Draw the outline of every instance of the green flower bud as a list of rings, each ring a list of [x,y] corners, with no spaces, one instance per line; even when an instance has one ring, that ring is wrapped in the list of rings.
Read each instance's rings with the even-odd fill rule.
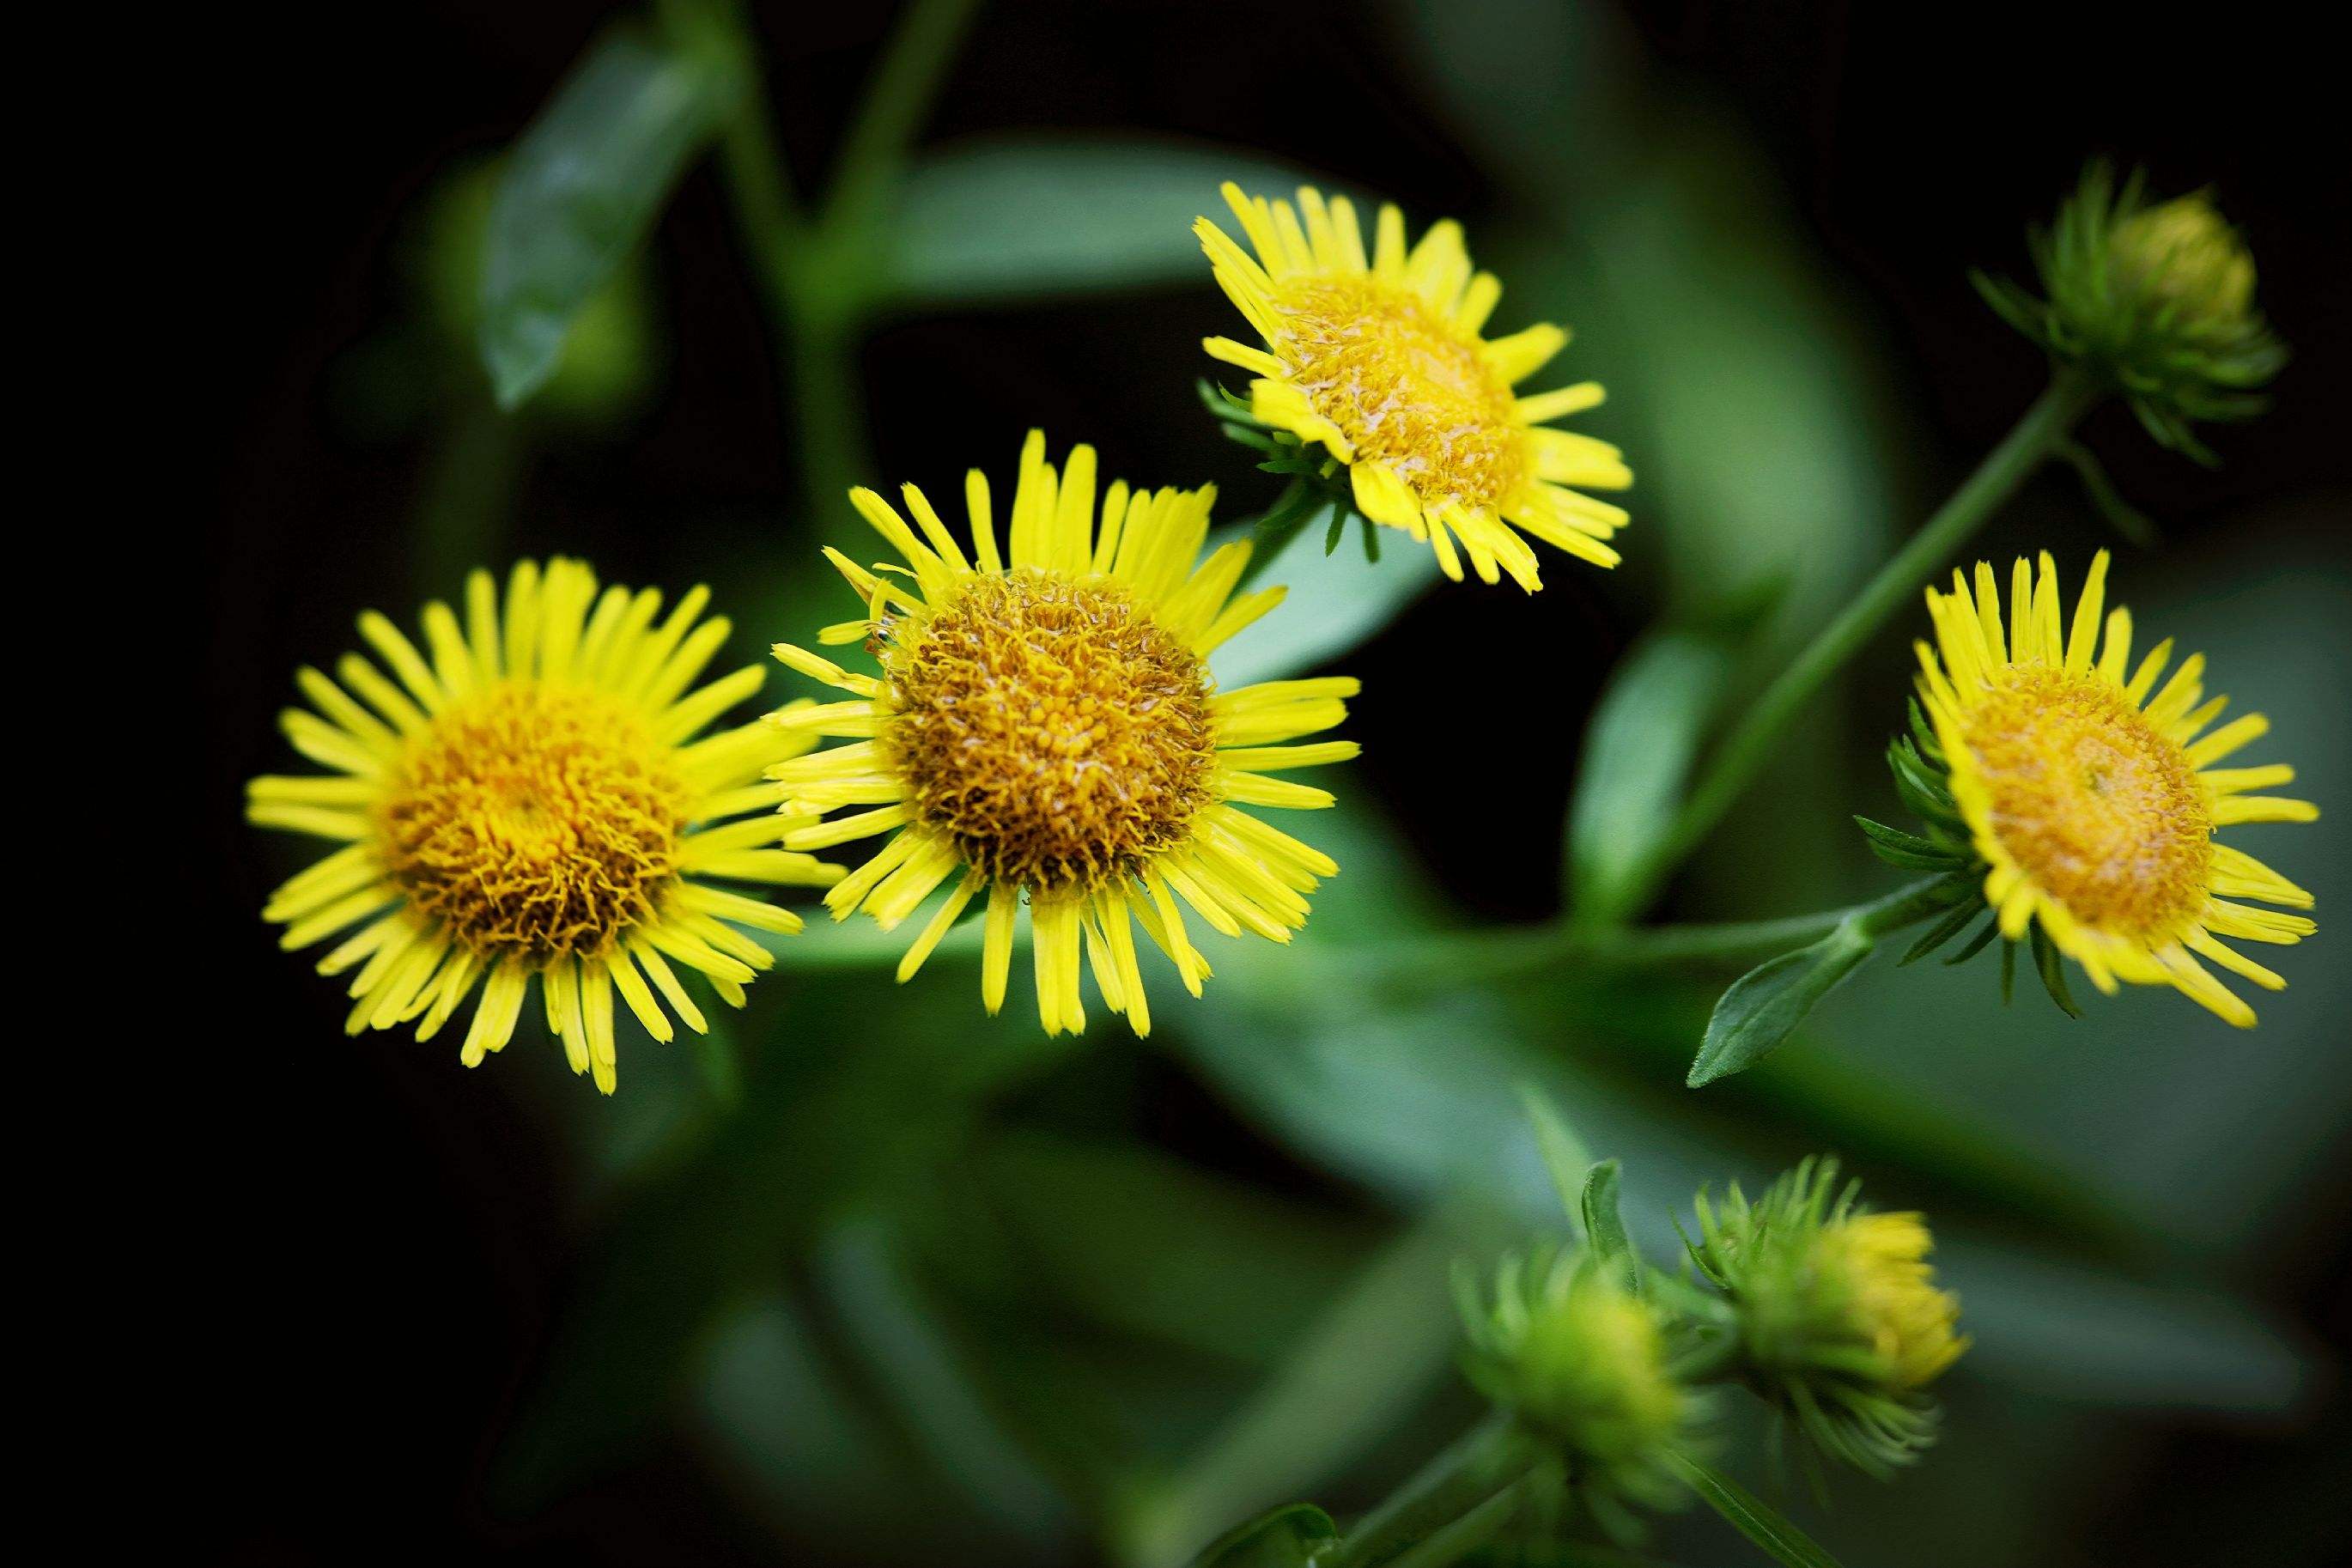
[[[1612,1534],[1630,1534],[1633,1522],[1625,1504],[1667,1509],[1680,1502],[1680,1491],[1665,1457],[1688,1444],[1704,1403],[1684,1384],[1669,1355],[1669,1322],[1655,1306],[1609,1278],[1583,1253],[1551,1253],[1507,1258],[1499,1269],[1491,1304],[1465,1284],[1462,1305],[1470,1342],[1465,1368],[1469,1379],[1563,1468],[1570,1489]]]
[[[2094,163],[2050,231],[2032,236],[2032,253],[2046,297],[2039,300],[2014,283],[1978,275],[1973,281],[1998,313],[2061,362],[2098,378],[2123,395],[2158,442],[2208,462],[2211,455],[2190,432],[2191,422],[2247,418],[2265,405],[2255,391],[2273,377],[2285,361],[2285,351],[2254,307],[2255,266],[2246,247],[2204,193],[2150,205],[2137,174],[2117,190],[2106,167]]]
[[[1867,1212],[1858,1205],[1858,1184],[1838,1184],[1834,1160],[1807,1160],[1750,1204],[1735,1184],[1719,1207],[1702,1193],[1696,1205],[1701,1239],[1691,1248],[1698,1268],[1723,1290],[1733,1309],[1739,1360],[1747,1380],[1764,1398],[1787,1411],[1824,1452],[1882,1477],[1932,1442],[1938,1412],[1923,1391],[1962,1353],[1968,1342],[1957,1333],[1958,1299],[1937,1288],[1927,1258],[1933,1241],[1921,1215]]]
[[[2152,314],[2168,310],[2226,330],[2241,322],[2252,307],[2255,266],[2242,243],[2203,193],[2180,197],[2138,213],[2116,226],[2111,242],[2119,277]]]

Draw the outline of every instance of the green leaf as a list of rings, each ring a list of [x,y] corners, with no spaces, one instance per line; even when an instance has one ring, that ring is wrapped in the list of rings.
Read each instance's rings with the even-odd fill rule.
[[[1299,182],[1296,173],[1215,145],[1090,137],[1083,141],[1033,139],[967,144],[934,153],[915,163],[900,193],[877,293],[889,300],[927,303],[1034,299],[1074,292],[1178,283],[1211,287],[1211,271],[1191,226],[1197,217],[1223,212],[1218,185],[1230,178],[1253,190],[1285,189]]]
[[[1591,1155],[1540,1089],[1529,1083],[1518,1085],[1518,1095],[1535,1131],[1539,1151],[1565,1208],[1573,1215],[1579,1210],[1587,1169],[1592,1165]]]
[[[1736,982],[1719,1000],[1709,1021],[1704,1040],[1685,1080],[1689,1088],[1700,1087],[1747,1068],[1779,1047],[1810,1011],[1870,954],[1876,943],[1848,921],[1811,945],[1765,963]]]
[[[1874,855],[1883,861],[1902,868],[1927,870],[1952,870],[1969,863],[1969,856],[1935,841],[1906,832],[1857,815],[1853,819],[1863,830]]]
[[[740,69],[717,50],[673,48],[625,31],[609,34],[589,53],[517,143],[499,184],[484,251],[479,347],[500,405],[511,409],[529,398],[552,374],[576,321],[638,247],[685,167],[707,142],[743,88]]]
[[[2079,1019],[2083,1015],[2072,996],[2064,973],[2063,956],[2038,922],[2032,929],[2031,939],[2037,972],[2052,1001],[2069,1017]]]
[[[1934,952],[1953,938],[1970,922],[1985,913],[1981,906],[1973,902],[1963,902],[1949,911],[1910,947],[1898,962],[1898,967],[1906,966]]]
[[[1694,631],[1654,633],[1628,655],[1612,679],[1587,728],[1580,779],[1570,810],[1567,857],[1570,903],[1581,918],[1605,922],[1619,917],[1633,875],[1675,818],[1703,730],[1716,710],[1735,663],[1733,649],[1723,638]]]
[[[1840,1568],[1836,1559],[1778,1511],[1714,1468],[1684,1456],[1669,1452],[1666,1461],[1706,1503],[1784,1568]]]
[[[1287,1504],[1238,1527],[1210,1546],[1195,1561],[1196,1568],[1309,1568],[1318,1555],[1336,1543],[1339,1538],[1333,1521],[1321,1510],[1310,1504]]]
[[[1349,652],[1379,633],[1440,577],[1433,553],[1425,545],[1385,552],[1377,562],[1360,562],[1348,552],[1326,556],[1313,530],[1301,528],[1265,567],[1256,580],[1287,586],[1285,603],[1212,656],[1212,665],[1221,689],[1301,675]]]
[[[1595,1164],[1586,1177],[1580,1205],[1592,1258],[1612,1275],[1621,1288],[1639,1296],[1643,1291],[1642,1260],[1629,1240],[1621,1215],[1620,1186],[1621,1163],[1613,1158]]]

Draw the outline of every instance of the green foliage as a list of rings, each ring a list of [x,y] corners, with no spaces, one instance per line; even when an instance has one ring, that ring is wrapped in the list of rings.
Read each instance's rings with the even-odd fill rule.
[[[1567,866],[1570,904],[1580,919],[1603,924],[1624,918],[1639,888],[1636,875],[1675,822],[1691,763],[1736,667],[1736,644],[1723,636],[1693,630],[1654,632],[1629,652],[1612,677],[1587,727],[1580,773],[1568,819]]]
[[[1749,1068],[1783,1044],[1814,1006],[1874,952],[1877,939],[1852,922],[1843,922],[1828,935],[1806,947],[1767,962],[1740,978],[1723,994],[1708,1021],[1705,1037],[1685,1080],[1696,1089]]]
[[[1194,219],[1221,206],[1217,186],[1229,178],[1255,190],[1297,184],[1297,174],[1250,153],[1213,146],[1092,137],[1082,141],[1039,138],[959,146],[918,158],[908,170],[884,235],[885,256],[871,284],[877,303],[938,305],[1007,302],[1091,291],[1199,283],[1205,265],[1191,227]]]
[[[715,50],[685,49],[622,30],[610,34],[586,56],[513,150],[499,182],[482,255],[480,349],[499,403],[509,409],[529,399],[553,374],[580,321],[641,244],[681,173],[710,139],[743,87],[740,67]]]

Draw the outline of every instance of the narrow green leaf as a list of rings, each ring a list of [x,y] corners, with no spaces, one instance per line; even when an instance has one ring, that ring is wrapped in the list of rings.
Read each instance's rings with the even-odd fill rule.
[[[1898,962],[1898,967],[1908,965],[1934,952],[1955,936],[1971,921],[1984,912],[1979,903],[1964,902],[1955,908],[1933,926],[1908,949]]]
[[[1958,965],[1973,957],[1993,940],[1998,932],[1998,915],[1987,910],[1984,922],[1961,947],[1946,956],[1941,962],[1948,966]]]
[[[512,409],[530,397],[551,374],[576,321],[640,244],[684,169],[711,136],[741,89],[740,69],[716,50],[668,47],[626,31],[609,34],[582,61],[516,145],[499,184],[484,249],[479,348],[500,405]]]
[[[1615,919],[1638,868],[1675,816],[1702,732],[1715,711],[1736,659],[1727,640],[1694,630],[1654,633],[1629,654],[1613,675],[1591,720],[1581,752],[1580,773],[1568,819],[1567,877],[1570,906],[1583,918],[1604,922]]]
[[[1613,1159],[1596,1163],[1585,1178],[1580,1205],[1591,1256],[1610,1273],[1620,1287],[1636,1295],[1642,1294],[1643,1283],[1640,1258],[1629,1240],[1621,1215],[1620,1184],[1621,1162]]]
[[[1685,1079],[1695,1089],[1745,1069],[1779,1047],[1818,1003],[1869,955],[1876,942],[1854,928],[1850,919],[1816,943],[1765,963],[1733,984],[1716,1005],[1700,1048]]]
[[[1874,855],[1883,861],[1902,868],[1926,870],[1955,870],[1968,862],[1965,855],[1932,840],[1897,829],[1857,815],[1853,819],[1863,830]]]
[[[2032,930],[2032,943],[2037,972],[2052,1001],[2070,1017],[2079,1019],[2083,1015],[2073,998],[2064,973],[2063,956],[2038,922]]]
[[[1713,1468],[1679,1454],[1668,1453],[1667,1462],[1706,1503],[1784,1568],[1839,1568],[1839,1561],[1777,1510]]]
[[[1182,283],[1211,287],[1211,271],[1191,227],[1196,217],[1223,213],[1219,184],[1229,178],[1253,190],[1286,189],[1299,183],[1297,174],[1252,155],[1208,144],[1087,137],[1085,141],[1040,138],[967,144],[920,158],[909,170],[888,228],[887,261],[873,286],[887,300],[927,302],[1034,299],[1080,291]]]
[[[1195,1561],[1196,1568],[1309,1568],[1318,1555],[1338,1542],[1339,1536],[1332,1520],[1321,1510],[1310,1504],[1287,1504],[1238,1527],[1210,1546]]]
[[[1573,1216],[1580,1211],[1580,1197],[1592,1160],[1586,1148],[1538,1088],[1523,1082],[1517,1090],[1535,1131],[1540,1152],[1565,1209]]]

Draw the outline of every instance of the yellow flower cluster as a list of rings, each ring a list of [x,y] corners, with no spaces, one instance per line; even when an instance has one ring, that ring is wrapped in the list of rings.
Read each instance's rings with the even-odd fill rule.
[[[1284,589],[1251,585],[1252,542],[1211,541],[1213,490],[1102,483],[1088,446],[1054,464],[1033,432],[1007,493],[971,470],[955,528],[920,489],[849,496],[895,558],[871,567],[828,550],[858,612],[774,658],[843,695],[709,731],[763,688],[758,667],[697,684],[730,633],[698,587],[666,613],[659,592],[600,586],[587,566],[563,559],[469,580],[462,610],[428,604],[416,643],[375,614],[359,623],[374,655],[302,673],[286,736],[326,773],[252,781],[250,819],[338,846],[268,900],[289,948],[333,940],[320,971],[351,974],[352,1031],[413,1023],[430,1038],[478,995],[459,1054],[469,1066],[506,1045],[532,991],[575,1070],[615,1087],[615,999],[657,1039],[706,1024],[681,970],[733,1005],[774,952],[746,931],[792,934],[802,919],[729,883],[819,888],[835,921],[864,910],[886,931],[914,921],[898,973],[908,979],[976,910],[982,1000],[992,1014],[1005,1001],[1024,908],[1039,1019],[1049,1035],[1085,1027],[1084,980],[1140,1035],[1151,1026],[1144,954],[1155,949],[1195,996],[1212,971],[1197,931],[1289,942],[1333,860],[1260,815],[1331,805],[1332,794],[1288,775],[1353,758],[1355,742],[1328,738],[1359,686],[1344,676],[1218,688],[1210,656],[1282,602]],[[1984,868],[1983,898],[2012,941],[2034,926],[2097,984],[2168,983],[2235,1024],[2253,1015],[2204,964],[2273,988],[2284,982],[2221,940],[2291,943],[2313,922],[2239,900],[2308,908],[2311,895],[2213,835],[2236,823],[2310,820],[2309,804],[2262,793],[2293,777],[2285,766],[2217,767],[2264,728],[2258,715],[2221,725],[2193,656],[2164,679],[2168,643],[2133,666],[2128,613],[2104,614],[2105,554],[2069,618],[2050,557],[2015,567],[2006,626],[1990,568],[1927,597],[1937,641],[1919,649],[1921,691],[1950,804]],[[1409,245],[1398,208],[1381,206],[1367,237],[1352,203],[1307,188],[1277,201],[1226,187],[1239,241],[1204,216],[1195,226],[1213,275],[1258,340],[1208,339],[1209,353],[1252,374],[1247,409],[1268,440],[1314,464],[1365,519],[1424,542],[1445,574],[1540,587],[1536,542],[1606,568],[1626,512],[1589,494],[1632,482],[1617,447],[1552,424],[1602,401],[1596,383],[1518,392],[1569,341],[1549,323],[1486,336],[1502,289],[1444,221]],[[2113,263],[2168,309],[2244,310],[2252,264],[2201,197],[2142,210],[2113,230]],[[1871,1216],[1850,1235],[1854,1272],[1906,1371],[1922,1380],[1957,1351],[1931,1293],[1893,1288],[1913,1238],[1897,1216]],[[818,853],[877,837],[881,847],[846,871]],[[817,647],[865,651],[857,669]]]

